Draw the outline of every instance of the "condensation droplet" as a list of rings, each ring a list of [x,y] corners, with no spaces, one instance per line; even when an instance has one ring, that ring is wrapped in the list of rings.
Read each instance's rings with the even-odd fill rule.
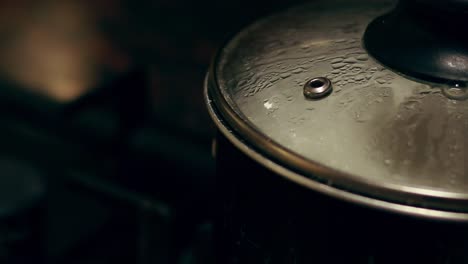
[[[360,55],[356,57],[358,59],[356,60],[364,61],[368,60],[368,56],[365,54],[361,54],[363,55]]]
[[[342,68],[348,64],[345,63],[334,63],[336,64],[332,64],[332,68],[334,69],[338,69]]]
[[[420,102],[418,101],[413,99],[411,100],[410,100],[406,102],[403,103],[405,104],[403,104],[406,109],[414,109],[417,105]]]
[[[357,63],[358,62],[356,58],[352,57],[350,57],[346,59],[343,61],[346,63]]]
[[[345,59],[341,58],[336,58],[332,60],[331,59],[331,63],[338,63],[343,61]]]
[[[302,72],[305,70],[302,68],[296,68],[298,69],[294,69],[292,72],[292,73],[297,74]]]
[[[464,100],[468,99],[468,89],[463,87],[463,88],[458,85],[454,86],[456,87],[444,87],[441,89],[443,96],[444,94],[447,98],[455,100]],[[452,103],[456,103],[455,101]]]
[[[291,73],[287,72],[288,73],[284,73],[280,74],[280,77],[284,79],[290,77],[291,75]]]
[[[365,79],[365,76],[363,75],[358,75],[353,78],[357,81],[360,81]]]
[[[380,84],[384,84],[388,81],[387,80],[380,78],[375,80],[377,81],[376,82]]]

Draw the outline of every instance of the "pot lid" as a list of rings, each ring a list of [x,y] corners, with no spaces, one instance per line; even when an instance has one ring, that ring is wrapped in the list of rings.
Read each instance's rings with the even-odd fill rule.
[[[396,1],[355,0],[318,0],[260,20],[235,36],[219,53],[211,74],[213,84],[209,88],[210,96],[230,127],[246,142],[276,162],[313,180],[350,192],[387,201],[434,209],[461,212],[468,212],[468,171],[466,167],[468,151],[468,102],[464,88],[457,84],[445,85],[420,81],[403,75],[379,63],[368,54],[361,40],[367,27],[372,20],[394,8]]]

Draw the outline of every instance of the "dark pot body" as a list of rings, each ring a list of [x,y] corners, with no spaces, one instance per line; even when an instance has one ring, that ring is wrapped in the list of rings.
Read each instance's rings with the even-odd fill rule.
[[[468,228],[467,224],[430,220],[421,218],[406,216],[344,202],[315,192],[291,182],[265,168],[252,160],[238,150],[220,133],[217,139],[217,164],[218,196],[217,241],[218,263],[264,263],[293,264],[326,263],[448,263],[468,263]]]

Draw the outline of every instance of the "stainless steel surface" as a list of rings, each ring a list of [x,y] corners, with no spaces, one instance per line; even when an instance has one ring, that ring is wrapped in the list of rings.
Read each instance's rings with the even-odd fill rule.
[[[388,202],[381,200],[368,197],[335,188],[327,184],[312,180],[288,168],[281,165],[267,157],[257,150],[250,146],[234,131],[230,127],[224,120],[217,109],[212,97],[209,93],[209,83],[207,79],[205,82],[205,99],[207,103],[210,116],[222,134],[236,147],[245,154],[260,164],[277,174],[300,185],[304,186],[318,192],[350,202],[362,205],[381,210],[408,215],[413,217],[426,218],[448,221],[461,222],[468,222],[468,214],[464,213],[452,212],[422,208],[406,205]]]
[[[424,215],[424,208],[434,209],[443,214],[468,211],[468,179],[465,167],[465,152],[468,142],[464,136],[468,126],[468,102],[450,99],[441,91],[449,88],[411,80],[387,69],[368,56],[361,43],[361,38],[368,23],[377,16],[392,8],[396,1],[344,0],[314,2],[259,21],[234,37],[220,53],[210,76],[209,94],[225,122],[244,142],[264,155],[274,158],[275,162],[269,160],[265,165],[271,168],[279,166],[288,171],[295,171],[304,176],[298,181],[306,186],[326,186],[340,192],[348,192],[347,196],[360,196],[359,200],[368,199],[390,209],[395,206],[410,206],[408,213]],[[304,100],[302,89],[311,76],[323,76],[331,80],[334,86],[334,93],[321,100]]]
[[[314,78],[306,82],[303,89],[303,93],[306,98],[311,99],[316,99],[323,98],[327,96],[331,93],[332,89],[332,85],[329,79],[327,78],[321,77],[317,77],[319,78]]]
[[[442,87],[441,90],[443,95],[450,99],[457,100],[464,100],[468,99],[468,90],[466,86],[462,86],[458,84],[456,84],[452,87]]]

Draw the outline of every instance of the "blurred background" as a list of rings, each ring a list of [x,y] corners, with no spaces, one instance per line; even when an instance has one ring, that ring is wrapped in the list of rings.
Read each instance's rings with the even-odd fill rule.
[[[301,1],[256,0],[226,1],[205,0],[201,1],[175,0],[131,1],[105,0],[93,1],[61,0],[41,1],[23,0],[9,1],[0,1],[0,263],[215,263],[212,216],[214,212],[215,164],[211,154],[211,143],[216,131],[209,118],[203,100],[203,78],[216,51],[233,34],[259,17],[288,7]]]

